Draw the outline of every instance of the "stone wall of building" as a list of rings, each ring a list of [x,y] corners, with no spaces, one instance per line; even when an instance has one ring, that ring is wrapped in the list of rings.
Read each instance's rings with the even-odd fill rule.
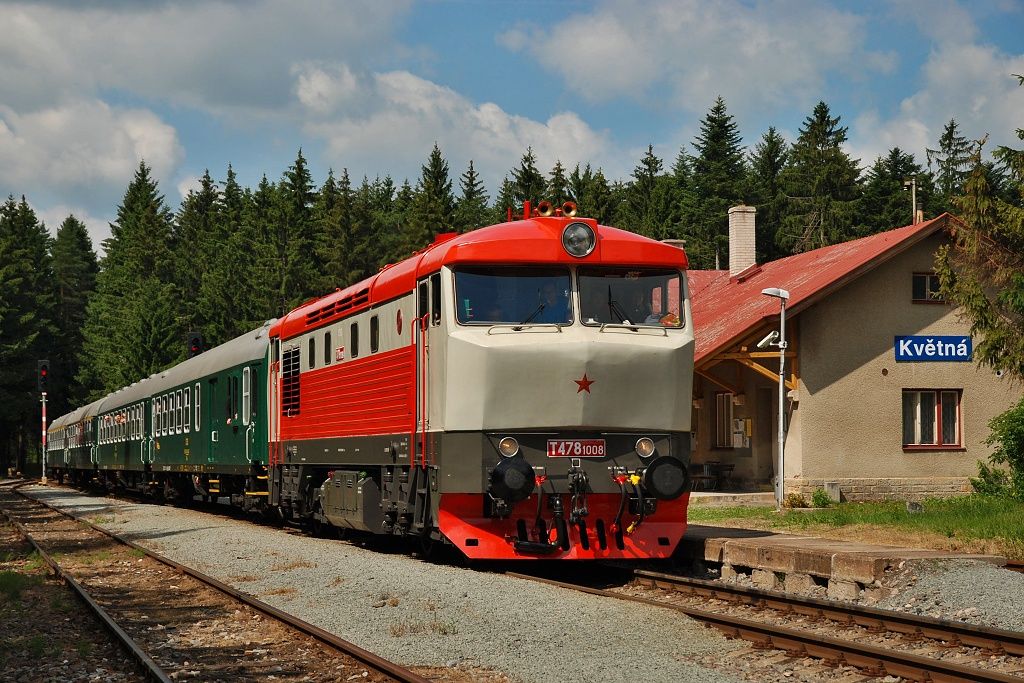
[[[800,493],[809,501],[815,489],[825,489],[827,484],[838,484],[842,501],[879,501],[884,500],[917,501],[928,498],[964,495],[972,492],[969,477],[923,477],[919,478],[848,478],[826,479],[787,479],[785,489],[787,493]]]

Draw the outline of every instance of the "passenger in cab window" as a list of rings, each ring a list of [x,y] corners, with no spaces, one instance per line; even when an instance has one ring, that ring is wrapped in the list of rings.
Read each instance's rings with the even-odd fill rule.
[[[567,323],[571,321],[568,303],[568,293],[564,290],[560,290],[555,282],[545,282],[541,289],[541,300],[539,304],[539,311],[534,319],[535,322],[548,323]]]

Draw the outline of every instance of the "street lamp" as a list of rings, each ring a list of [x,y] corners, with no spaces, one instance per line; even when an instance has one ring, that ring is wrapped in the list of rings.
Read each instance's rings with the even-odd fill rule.
[[[912,200],[912,218],[911,223],[912,225],[917,223],[916,187],[916,178],[911,178],[909,179],[904,179],[903,184],[904,191],[909,188],[911,190]]]
[[[785,431],[785,353],[788,345],[785,336],[785,313],[786,303],[790,296],[789,291],[779,288],[767,288],[762,290],[762,294],[766,296],[779,299],[780,303],[780,327],[777,341],[769,342],[768,345],[776,345],[779,349],[779,371],[778,426],[778,467],[776,471],[775,492],[777,508],[781,510],[784,495]]]

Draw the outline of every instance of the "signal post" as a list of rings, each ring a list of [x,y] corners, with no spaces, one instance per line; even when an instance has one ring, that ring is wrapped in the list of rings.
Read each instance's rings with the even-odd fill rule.
[[[37,385],[40,392],[42,405],[41,438],[42,447],[41,460],[42,465],[41,480],[42,485],[47,483],[47,413],[46,408],[49,370],[49,360],[39,360],[37,363]]]

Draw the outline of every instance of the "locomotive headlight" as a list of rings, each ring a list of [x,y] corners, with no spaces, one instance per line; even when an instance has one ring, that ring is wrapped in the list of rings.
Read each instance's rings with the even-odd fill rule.
[[[643,437],[638,439],[635,445],[635,450],[638,455],[643,458],[651,457],[655,450],[655,446],[653,440],[647,437]]]
[[[594,231],[588,224],[578,222],[568,224],[563,231],[562,238],[562,244],[566,251],[572,256],[581,258],[587,256],[594,250],[596,243],[596,237]]]
[[[517,440],[512,437],[504,437],[499,441],[498,448],[502,456],[507,457],[511,457],[515,455],[519,452],[519,445]]]

